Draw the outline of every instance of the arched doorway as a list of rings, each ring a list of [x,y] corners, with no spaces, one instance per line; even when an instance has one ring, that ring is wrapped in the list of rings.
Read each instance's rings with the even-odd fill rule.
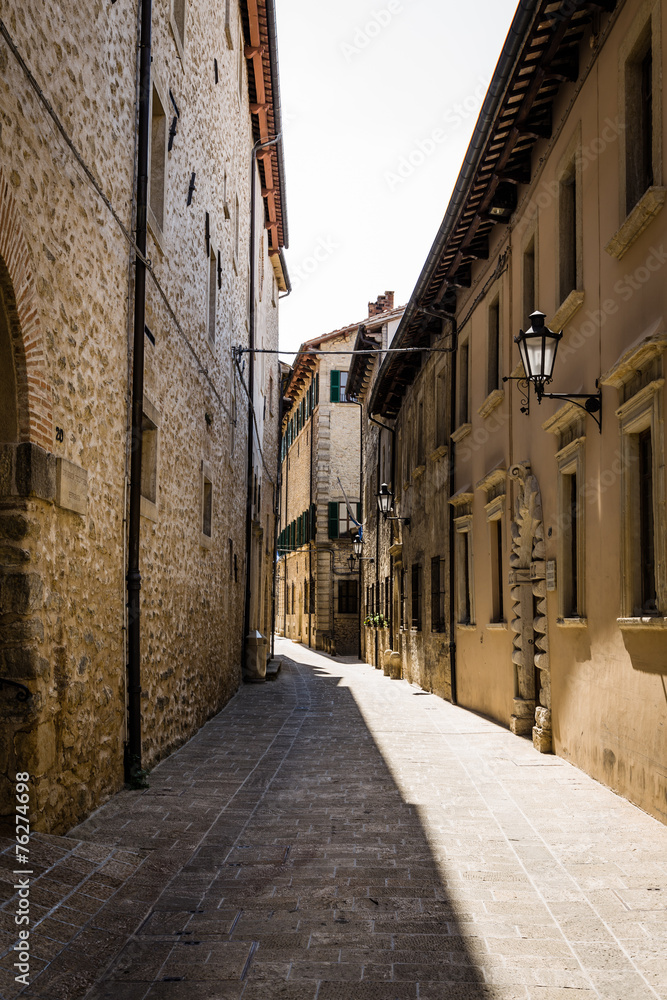
[[[0,590],[3,598],[0,608],[0,808],[0,831],[8,833],[14,832],[14,778],[20,770],[31,774],[31,818],[36,829],[45,828],[38,804],[51,773],[55,756],[55,732],[48,718],[46,699],[50,669],[48,657],[44,656],[43,582],[39,567],[43,546],[40,521],[47,503],[52,505],[55,493],[54,459],[52,455],[52,410],[31,259],[20,222],[19,213],[6,179],[0,170]]]

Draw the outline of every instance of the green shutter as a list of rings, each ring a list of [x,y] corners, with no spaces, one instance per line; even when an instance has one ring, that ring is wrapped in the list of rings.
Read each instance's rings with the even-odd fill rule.
[[[319,404],[319,372],[317,372],[315,380],[315,404]]]
[[[340,371],[336,370],[331,370],[330,375],[330,402],[340,402]]]
[[[338,502],[332,500],[328,505],[328,534],[330,539],[337,539],[339,536],[339,513]]]
[[[311,538],[315,540],[316,534],[317,512],[317,507],[315,503],[311,507],[310,517],[311,515]]]

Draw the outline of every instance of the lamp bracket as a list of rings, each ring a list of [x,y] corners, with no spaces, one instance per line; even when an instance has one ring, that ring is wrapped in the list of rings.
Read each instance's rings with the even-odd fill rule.
[[[538,399],[538,404],[543,398],[558,399],[564,399],[570,401],[583,410],[593,418],[597,425],[600,433],[602,433],[601,422],[602,400],[601,388],[595,393],[547,393],[538,391],[536,387]],[[583,404],[578,400],[586,400]]]
[[[517,381],[522,403],[520,410],[523,414],[528,415],[530,411],[530,396],[529,392],[530,388],[530,382],[526,376],[505,376],[501,379],[504,383],[510,380]]]
[[[396,520],[404,523],[408,527],[410,527],[410,517],[404,517],[388,515],[384,515],[384,520]]]

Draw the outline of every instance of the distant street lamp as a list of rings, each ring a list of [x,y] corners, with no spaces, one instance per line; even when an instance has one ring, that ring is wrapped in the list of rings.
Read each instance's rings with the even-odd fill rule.
[[[401,521],[409,527],[410,521],[410,517],[391,516],[390,512],[393,508],[394,495],[389,489],[386,483],[383,483],[378,494],[376,494],[379,510],[385,520],[394,520]]]
[[[350,554],[347,561],[349,566],[350,572],[354,572],[355,566],[355,556],[354,554]]]
[[[353,551],[355,556],[361,557],[363,550],[363,539],[359,533],[353,538]]]
[[[519,335],[514,338],[518,348],[527,380],[534,386],[538,403],[544,398],[569,400],[590,414],[596,422],[601,432],[601,389],[596,393],[549,393],[544,391],[545,386],[552,382],[558,344],[563,335],[562,331],[556,333],[545,326],[545,314],[537,310],[530,315],[532,326],[526,331],[520,330]],[[578,403],[579,399],[585,400],[584,404]]]

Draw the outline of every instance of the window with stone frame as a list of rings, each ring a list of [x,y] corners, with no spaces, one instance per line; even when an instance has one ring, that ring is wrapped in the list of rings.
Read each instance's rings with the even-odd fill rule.
[[[457,622],[462,625],[474,625],[474,614],[472,557],[472,516],[465,516],[455,519],[455,568],[456,592]]]
[[[400,573],[399,603],[400,607],[400,626],[401,630],[405,630],[407,626],[406,613],[406,572],[405,568],[401,568]]]
[[[522,323],[525,330],[531,326],[530,316],[538,307],[538,296],[536,278],[537,274],[536,270],[535,235],[533,234],[524,249],[522,259],[522,277],[523,311]]]
[[[444,558],[438,556],[431,558],[431,632],[444,633],[446,629],[446,563]]]
[[[217,271],[217,255],[211,243],[209,249],[209,262],[207,282],[207,333],[209,344],[213,346],[216,340],[216,321],[218,282]]]
[[[469,339],[465,338],[460,341],[458,351],[457,405],[457,423],[459,427],[470,422],[470,401],[469,388],[470,376],[469,353]]]
[[[354,615],[358,614],[358,601],[357,580],[348,580],[338,580],[338,613],[342,615],[347,614]]]
[[[154,84],[151,91],[151,122],[149,168],[149,190],[148,194],[149,222],[157,237],[161,236],[165,222],[165,206],[167,163],[167,118],[164,105],[157,88]]]
[[[501,387],[500,357],[501,353],[500,332],[500,299],[497,295],[489,306],[487,320],[488,324],[487,333],[487,396]]]
[[[350,538],[358,531],[358,526],[352,516],[345,501],[330,501],[328,507],[328,524],[329,528],[328,535],[330,539],[345,538]],[[350,505],[356,513],[356,521],[361,522],[361,504],[357,501],[351,501]]]
[[[213,503],[213,474],[211,469],[206,462],[202,461],[201,466],[201,540],[205,545],[212,537]]]
[[[421,564],[416,563],[411,566],[411,626],[412,630],[421,631],[422,627],[422,608],[423,586],[423,572]]]
[[[177,50],[180,58],[183,59],[184,55],[186,34],[186,24],[188,0],[171,0],[170,19],[170,24],[176,45]]]
[[[580,149],[576,148],[566,164],[562,166],[558,181],[558,271],[560,304],[564,303],[572,291],[583,289],[582,263],[582,207],[581,184],[581,162]]]
[[[502,513],[488,520],[490,551],[491,588],[492,607],[491,612],[491,623],[505,623],[503,555],[503,522]]]
[[[650,18],[644,26],[625,64],[625,119],[626,125],[625,148],[625,187],[626,213],[629,214],[647,190],[654,182],[653,157],[653,137],[654,133],[653,114],[653,51],[652,28]]]

